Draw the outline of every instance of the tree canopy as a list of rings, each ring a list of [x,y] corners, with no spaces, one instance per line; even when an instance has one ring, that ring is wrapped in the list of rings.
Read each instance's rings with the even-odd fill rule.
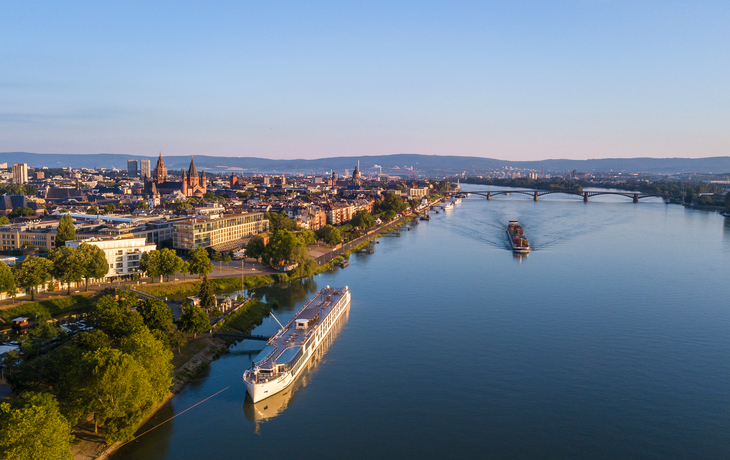
[[[70,450],[72,438],[70,425],[66,418],[60,413],[56,399],[52,394],[29,392],[21,395],[18,402],[12,406],[6,402],[0,405],[0,460],[73,460]]]
[[[266,263],[272,265],[281,265],[291,263],[298,263],[304,260],[307,255],[306,249],[303,244],[293,233],[288,230],[277,230],[273,235],[262,256],[262,260]]]
[[[265,246],[263,238],[256,236],[248,241],[246,248],[246,256],[252,258],[259,259],[263,254],[265,250]]]
[[[141,314],[145,324],[150,330],[159,330],[165,333],[170,333],[174,328],[174,316],[171,310],[162,300],[154,298],[148,298],[139,302],[137,306],[137,311]]]
[[[283,230],[287,230],[291,231],[296,230],[298,226],[294,220],[288,217],[286,213],[282,212],[278,213],[266,213],[265,215],[269,222],[270,228],[272,231]]]
[[[338,229],[328,224],[321,228],[317,233],[322,240],[326,243],[330,245],[335,245],[340,243],[343,241],[341,233]]]
[[[66,214],[61,217],[58,227],[55,239],[55,244],[56,248],[58,248],[65,245],[66,241],[71,241],[76,239],[75,228],[73,224],[73,219],[70,215]]]
[[[297,236],[304,245],[310,245],[316,242],[317,238],[316,233],[308,229],[303,229],[298,232]]]
[[[32,216],[35,214],[34,210],[28,207],[15,207],[7,216],[11,219],[18,217],[23,217]]]
[[[188,253],[189,271],[192,274],[197,274],[201,277],[205,274],[212,272],[213,268],[207,250],[204,248],[200,247]]]
[[[192,304],[188,304],[183,306],[181,315],[178,321],[178,327],[183,331],[193,333],[195,337],[200,333],[209,330],[211,326],[208,315],[200,308]]]
[[[71,283],[77,283],[81,281],[85,271],[85,261],[79,256],[81,255],[77,249],[69,246],[59,246],[50,253],[49,259],[52,263],[51,275],[66,285],[70,296]]]
[[[0,292],[10,293],[14,293],[15,289],[15,279],[12,272],[11,268],[6,264],[4,262],[0,262]]]
[[[83,262],[83,267],[82,276],[85,280],[86,288],[88,292],[88,287],[89,279],[101,279],[105,277],[109,271],[109,265],[107,261],[106,256],[103,250],[97,246],[85,243],[82,243],[77,249],[80,258]]]
[[[51,272],[53,268],[52,262],[47,259],[40,257],[28,257],[13,268],[15,277],[15,281],[18,286],[31,292],[31,300],[34,300],[34,294],[37,290],[37,287],[45,283],[51,279]]]
[[[208,279],[207,275],[204,275],[203,280],[200,286],[199,293],[198,295],[200,299],[200,308],[208,312],[214,312],[215,315],[220,314],[213,311],[217,309],[214,288],[212,284]]]
[[[401,197],[392,192],[386,192],[382,200],[376,199],[374,205],[375,211],[378,212],[394,211],[395,214],[400,213],[406,210],[408,206]]]
[[[350,222],[351,226],[357,227],[365,231],[375,225],[375,221],[372,215],[366,210],[360,210],[355,213]]]

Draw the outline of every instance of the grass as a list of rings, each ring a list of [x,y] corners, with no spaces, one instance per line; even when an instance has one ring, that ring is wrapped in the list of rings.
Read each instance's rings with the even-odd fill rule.
[[[82,295],[73,295],[75,296],[57,298],[34,302],[28,302],[11,308],[0,310],[0,319],[9,324],[12,319],[18,317],[23,316],[33,318],[37,315],[40,317],[48,317],[53,318],[88,311],[94,303],[95,299]]]
[[[159,284],[149,284],[138,287],[139,289],[159,297],[167,297],[173,299],[183,299],[190,296],[197,296],[201,280],[195,279],[196,280]],[[241,277],[233,278],[215,278],[210,280],[214,287],[216,293],[219,294],[232,292],[237,290],[241,290]],[[253,276],[244,278],[244,289],[252,289],[271,284],[275,281],[269,276],[265,275]]]
[[[177,349],[173,348],[173,355],[172,363],[175,370],[186,364],[193,357],[207,346],[210,342],[210,338],[201,336],[196,339],[190,338],[187,344],[181,348],[180,353],[177,352]]]
[[[224,322],[221,327],[231,328],[242,333],[247,334],[257,326],[261,324],[266,316],[268,316],[271,310],[271,306],[258,300],[254,299],[231,314]]]

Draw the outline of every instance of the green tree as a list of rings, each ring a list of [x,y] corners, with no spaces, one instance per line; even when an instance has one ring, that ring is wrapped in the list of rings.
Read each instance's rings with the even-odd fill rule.
[[[0,225],[9,225],[10,223],[10,221],[7,216],[3,215],[1,216],[0,217]]]
[[[124,338],[121,343],[120,349],[131,356],[144,367],[147,373],[153,395],[156,402],[161,402],[166,396],[172,383],[172,373],[173,367],[171,363],[172,358],[172,354],[169,349],[169,345],[164,344],[161,340],[157,339],[149,330],[144,329],[139,332]]]
[[[17,207],[12,210],[8,215],[10,219],[18,217],[25,217],[32,216],[35,214],[34,210],[28,207]]]
[[[233,260],[231,255],[230,254],[226,254],[223,258],[222,262],[225,264],[226,264],[227,268],[232,261]]]
[[[209,317],[205,312],[195,305],[188,304],[183,306],[181,315],[178,321],[178,327],[183,331],[193,333],[196,338],[197,334],[208,330],[211,328]]]
[[[283,230],[287,230],[292,231],[297,229],[297,225],[295,221],[288,217],[286,213],[283,212],[279,213],[266,213],[266,217],[269,221],[271,231]]]
[[[392,210],[388,210],[383,213],[383,220],[387,222],[390,221],[391,221],[395,218],[397,214],[396,211]]]
[[[146,201],[142,201],[137,205],[137,209],[144,210],[148,210],[149,208],[149,206],[147,202]]]
[[[9,295],[14,294],[15,290],[15,279],[13,275],[12,271],[8,265],[3,262],[0,262],[0,291],[8,294]]]
[[[96,433],[99,421],[107,428],[106,441],[109,444],[130,439],[141,420],[143,415],[155,402],[155,393],[151,385],[147,371],[134,357],[118,349],[103,348],[87,353],[84,358],[84,383],[80,400],[84,402],[86,410],[93,413]]]
[[[109,264],[103,250],[97,246],[85,243],[82,243],[77,250],[80,258],[83,262],[82,276],[85,280],[85,286],[87,292],[90,279],[103,279],[109,271]]]
[[[272,265],[280,265],[288,263],[296,263],[301,262],[306,254],[306,249],[302,243],[293,233],[288,230],[277,230],[273,235],[263,254],[262,259],[265,263]]]
[[[149,277],[153,283],[157,276],[161,276],[162,272],[161,260],[159,251],[155,250],[151,250],[153,251],[146,252],[142,254],[140,261],[139,269]]]
[[[151,330],[159,330],[169,334],[174,328],[174,316],[170,308],[162,300],[154,298],[147,298],[138,303],[137,310],[141,315],[146,326]]]
[[[95,206],[89,206],[91,207],[87,208],[86,213],[90,215],[99,215],[99,209]]]
[[[49,259],[52,263],[51,275],[66,285],[68,289],[67,294],[70,295],[71,283],[76,283],[80,282],[84,274],[86,261],[81,258],[78,249],[68,246],[59,246],[50,253]]]
[[[49,281],[52,278],[50,273],[53,268],[53,264],[47,259],[39,257],[28,257],[13,268],[16,285],[31,292],[31,300],[34,300],[34,293],[37,292],[37,287]]]
[[[107,334],[115,344],[124,337],[140,331],[145,328],[144,320],[141,314],[136,311],[132,311],[128,309],[128,303],[131,303],[132,297],[130,296],[122,299],[122,293],[119,300],[109,295],[103,296],[92,308],[89,314],[89,319],[93,325]]]
[[[179,354],[181,348],[187,344],[187,339],[184,333],[179,330],[175,330],[170,336],[170,342],[171,346],[177,348]]]
[[[56,248],[58,248],[65,245],[66,241],[71,241],[76,239],[75,230],[73,223],[73,218],[67,214],[62,216],[59,222],[55,239],[55,244]]]
[[[265,250],[265,246],[263,238],[256,236],[248,241],[245,252],[246,257],[250,257],[255,259],[259,259],[263,254]]]
[[[38,321],[38,325],[30,330],[30,335],[35,342],[36,352],[36,356],[38,356],[40,349],[44,345],[50,340],[58,336],[60,332],[58,328],[51,323],[48,322],[46,318],[43,318]]]
[[[338,229],[329,224],[326,225],[317,232],[320,238],[326,243],[330,245],[335,245],[340,243],[343,241],[341,233]]]
[[[60,412],[55,397],[48,393],[37,393],[29,392],[21,395],[17,403],[13,406],[7,403],[0,403],[0,459],[5,460],[73,460],[70,450],[72,438],[70,424]]]
[[[200,286],[199,293],[198,295],[200,299],[200,307],[207,312],[212,312],[217,309],[216,301],[215,296],[215,291],[213,286],[206,275],[204,275],[203,280]]]
[[[213,253],[211,259],[212,262],[219,262],[219,272],[222,267],[221,264],[223,257],[221,253],[216,251],[214,252]]]
[[[190,272],[190,264],[188,261],[184,261],[180,271],[183,275],[185,281],[187,274],[191,273]]]
[[[366,210],[358,210],[354,215],[350,222],[351,226],[357,227],[365,231],[375,225],[375,221],[372,215]]]
[[[158,253],[159,261],[160,275],[167,276],[167,281],[169,281],[171,275],[174,275],[182,269],[184,262],[181,258],[176,255],[175,251],[165,248]]]
[[[316,233],[308,229],[302,229],[297,235],[301,242],[305,245],[309,245],[314,244],[317,239]]]
[[[110,203],[104,207],[104,211],[107,213],[111,213],[115,211],[116,210],[116,206],[114,204]]]
[[[213,268],[209,258],[208,253],[205,248],[199,247],[188,254],[190,269],[190,274],[198,274],[200,278],[205,274],[212,272]]]

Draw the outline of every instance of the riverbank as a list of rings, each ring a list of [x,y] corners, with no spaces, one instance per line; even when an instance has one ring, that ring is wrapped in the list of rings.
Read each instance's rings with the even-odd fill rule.
[[[139,424],[138,430],[173,396],[178,393],[189,383],[195,380],[209,367],[210,363],[228,351],[229,346],[236,341],[230,339],[213,337],[211,332],[190,340],[178,353],[173,355],[172,363],[174,367],[172,382],[169,393],[162,402],[154,406]],[[74,428],[73,433],[76,437],[71,451],[76,460],[105,459],[126,443],[122,442],[107,445],[104,440],[105,431],[102,426],[95,435],[93,419],[90,417]],[[216,325],[215,329],[219,332],[225,332],[244,335],[249,333],[257,326],[261,324],[263,320],[271,312],[271,306],[258,300],[253,299],[237,309]]]
[[[226,340],[211,337],[208,333],[193,339],[183,348],[178,355],[188,357],[182,365],[176,366],[173,372],[172,386],[163,401],[155,405],[143,419],[140,423],[139,427],[143,426],[155,413],[175,395],[179,393],[185,386],[206,370],[210,363],[227,351],[229,344]],[[94,433],[93,417],[89,416],[80,424],[73,428],[72,432],[76,438],[72,444],[71,453],[76,460],[106,459],[126,442],[120,442],[108,445],[104,442],[105,429],[100,426],[98,433]],[[177,358],[173,357],[173,365]],[[190,352],[195,349],[195,353]]]

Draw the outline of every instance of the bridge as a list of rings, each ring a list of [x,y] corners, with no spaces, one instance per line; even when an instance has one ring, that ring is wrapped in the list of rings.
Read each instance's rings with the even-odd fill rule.
[[[539,197],[545,195],[558,193],[578,196],[582,197],[584,202],[588,202],[590,197],[604,195],[620,195],[632,199],[633,203],[638,203],[640,199],[651,197],[658,197],[667,200],[670,198],[682,198],[665,193],[660,194],[654,193],[632,192],[630,191],[623,192],[619,191],[587,191],[565,190],[516,189],[512,190],[498,190],[445,192],[448,194],[465,194],[467,195],[474,194],[486,197],[490,201],[492,197],[500,195],[519,194],[523,194],[532,197],[534,201],[538,201]]]
[[[232,338],[238,340],[250,340],[269,341],[270,337],[258,335],[236,334],[224,333],[220,333],[214,332],[211,334],[213,337],[217,337]]]

